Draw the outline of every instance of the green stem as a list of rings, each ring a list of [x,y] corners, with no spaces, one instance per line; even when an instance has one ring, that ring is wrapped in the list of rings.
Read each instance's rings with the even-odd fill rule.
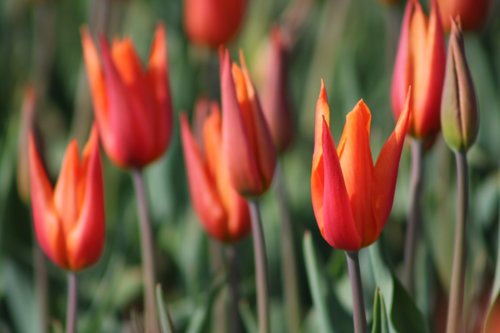
[[[257,201],[248,201],[250,209],[252,229],[254,254],[255,258],[255,266],[257,290],[258,321],[259,323],[259,333],[269,333],[269,315],[268,292],[267,258],[266,253],[265,243],[262,226],[259,206]]]
[[[465,233],[468,210],[468,168],[465,151],[455,153],[457,173],[457,197],[455,235],[453,264],[451,285],[447,323],[447,333],[457,333],[462,332],[464,326],[463,315],[464,287],[465,276],[466,246]]]
[[[297,333],[300,331],[300,300],[298,290],[298,280],[296,264],[297,263],[295,251],[293,232],[293,227],[291,221],[284,178],[279,162],[276,169],[274,187],[276,200],[277,200],[280,215],[281,227],[281,247],[282,269],[282,278],[284,289],[284,295],[288,320],[288,332]]]
[[[230,289],[229,318],[230,318],[229,325],[229,332],[234,333],[238,333],[242,331],[241,322],[239,312],[239,300],[240,296],[239,291],[239,271],[237,254],[235,245],[226,245],[226,253],[228,264],[228,274]]]
[[[404,269],[403,282],[410,295],[412,295],[414,291],[414,272],[416,248],[421,220],[421,205],[423,174],[423,142],[420,140],[412,139],[411,145],[412,159],[412,165],[410,191],[410,203],[408,215],[408,224],[406,233],[404,257]]]
[[[66,333],[76,333],[77,304],[77,280],[76,273],[72,272],[68,272],[68,298],[67,302],[66,323]]]
[[[159,332],[159,323],[155,300],[155,286],[156,282],[154,262],[153,241],[146,197],[143,175],[142,170],[133,170],[132,173],[137,200],[137,204],[139,213],[139,221],[141,240],[141,244],[143,271],[143,276],[145,288],[144,298],[145,314],[145,323],[146,333],[155,333]]]
[[[38,333],[48,333],[48,286],[46,266],[45,260],[44,256],[39,247],[38,243],[35,243],[33,250],[33,256],[35,273],[35,284],[37,300],[38,326]]]
[[[357,250],[356,252],[345,251],[347,260],[349,277],[351,286],[352,293],[353,307],[353,311],[354,333],[368,333],[364,305],[363,294],[361,277],[359,263],[358,254]]]

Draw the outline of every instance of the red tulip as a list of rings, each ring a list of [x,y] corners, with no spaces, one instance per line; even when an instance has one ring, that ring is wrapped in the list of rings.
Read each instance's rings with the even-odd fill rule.
[[[222,126],[223,136],[223,152],[231,182],[237,191],[243,196],[257,196],[265,192],[270,186],[273,176],[276,163],[276,154],[268,127],[265,120],[255,88],[250,78],[242,52],[240,56],[241,68],[236,64],[231,65],[229,52],[226,50],[221,56],[221,87],[223,122]]]
[[[267,58],[267,67],[263,84],[263,88],[261,91],[263,111],[275,146],[278,152],[283,152],[289,147],[293,137],[293,123],[287,88],[287,65],[286,67],[287,48],[282,31],[278,28],[273,28],[271,35],[270,51]]]
[[[215,48],[227,43],[235,36],[239,29],[243,20],[245,14],[247,2],[246,0],[184,0],[184,26],[189,39],[194,43]]]
[[[144,69],[130,39],[114,40],[111,49],[105,39],[101,38],[102,66],[95,46],[87,30],[82,29],[82,41],[87,72],[93,97],[94,109],[99,131],[105,150],[112,161],[123,168],[142,168],[160,157],[166,149],[170,141],[172,126],[172,111],[166,60],[167,56],[164,27],[160,24],[156,30],[147,68]]]
[[[493,1],[489,0],[438,0],[439,4],[441,17],[443,21],[444,30],[451,31],[451,19],[459,16],[461,21],[462,28],[465,30],[478,30],[482,28],[486,22],[489,13],[492,6]]]
[[[29,154],[31,193],[31,200],[35,233],[40,246],[46,255],[56,264],[65,269],[72,271],[78,271],[96,263],[99,259],[103,249],[105,233],[105,220],[102,170],[97,131],[94,126],[89,140],[84,150],[81,161],[78,155],[78,145],[75,139],[68,146],[62,165],[60,176],[54,189],[50,183],[37,150],[33,134],[30,135]]]
[[[201,121],[200,136],[203,140],[197,142],[190,129],[186,115],[181,113],[181,135],[191,198],[195,209],[206,231],[213,237],[223,242],[231,242],[236,241],[247,235],[250,230],[250,217],[247,203],[230,184],[228,173],[224,166],[222,152],[222,121],[218,105],[214,102],[211,103],[205,100],[200,100],[197,105],[196,110],[197,117],[203,112],[208,111]]]
[[[397,119],[403,111],[406,95],[410,85],[412,89],[413,111],[410,121],[410,134],[417,138],[429,140],[440,131],[440,109],[446,60],[444,34],[439,16],[436,0],[432,0],[432,8],[429,19],[426,17],[419,3],[415,0],[408,0],[403,21],[392,84],[392,104],[394,113]]]
[[[410,117],[409,96],[406,102],[404,110],[396,125],[395,129],[384,145],[374,166],[373,164],[370,143],[370,129],[371,113],[362,99],[347,116],[345,127],[337,149],[330,133],[330,111],[323,82],[316,108],[315,142],[311,178],[312,203],[315,215],[321,234],[332,247],[349,251],[356,251],[371,244],[377,240],[389,216],[393,201],[400,157]]]

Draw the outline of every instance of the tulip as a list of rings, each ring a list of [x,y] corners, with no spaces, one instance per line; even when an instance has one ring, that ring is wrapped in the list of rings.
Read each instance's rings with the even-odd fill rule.
[[[441,119],[443,136],[449,147],[457,151],[467,151],[474,142],[477,136],[479,127],[479,118],[477,100],[471,75],[465,55],[463,36],[459,24],[453,21],[449,43],[447,63],[444,87],[441,110]]]
[[[94,109],[100,135],[107,154],[112,161],[120,167],[140,169],[157,159],[164,153],[170,141],[172,126],[172,110],[167,69],[167,50],[165,40],[165,30],[162,25],[158,25],[152,46],[147,67],[144,69],[130,39],[114,40],[110,49],[108,42],[102,37],[101,42],[102,65],[96,48],[86,28],[82,29],[82,40],[85,64],[92,93]]]
[[[226,49],[221,56],[221,93],[223,118],[222,127],[222,149],[231,182],[237,192],[244,196],[255,197],[265,192],[270,186],[273,176],[276,163],[276,154],[271,136],[263,114],[257,93],[251,80],[244,60],[243,53],[240,52],[241,69],[235,62],[231,65],[229,53]]]
[[[312,167],[311,182],[312,203],[318,226],[323,237],[332,247],[348,251],[356,251],[373,243],[378,239],[389,215],[393,202],[400,157],[410,118],[410,96],[408,96],[403,112],[396,125],[395,129],[384,145],[375,164],[373,164],[369,141],[371,114],[366,104],[361,100],[347,116],[344,130],[337,150],[330,132],[330,111],[323,81],[316,108],[315,143]]]
[[[102,170],[97,131],[94,127],[80,159],[78,153],[78,145],[75,139],[69,144],[64,157],[59,178],[54,189],[45,171],[32,133],[29,139],[29,153],[31,200],[35,232],[39,244],[44,253],[56,264],[64,269],[74,272],[79,271],[96,263],[99,259],[103,249],[105,233],[105,221]]]
[[[224,165],[221,146],[222,136],[222,120],[218,105],[214,102],[210,102],[206,100],[200,100],[196,107],[196,116],[208,109],[208,113],[201,122],[200,136],[204,139],[199,143],[192,133],[185,114],[181,114],[180,118],[181,124],[181,135],[191,198],[195,209],[204,227],[209,235],[222,242],[234,242],[246,236],[250,231],[250,217],[247,203],[236,191],[231,185]],[[203,150],[199,145],[203,144]]]
[[[491,0],[438,0],[441,16],[443,20],[443,26],[446,31],[450,31],[452,24],[452,18],[460,16],[463,30],[478,30],[485,26],[493,1]]]
[[[271,36],[270,51],[266,60],[267,64],[262,90],[262,105],[264,114],[271,133],[272,139],[277,151],[280,153],[284,151],[289,147],[293,137],[293,125],[292,114],[288,98],[287,83],[287,66],[286,61],[288,51],[284,35],[280,28],[275,27],[272,31]]]
[[[235,37],[241,25],[246,11],[247,0],[184,0],[184,27],[189,38],[193,43],[215,48],[227,43]]]
[[[431,0],[432,6],[429,19],[427,18],[417,0],[408,0],[404,16],[395,66],[392,85],[392,104],[395,117],[398,118],[404,109],[404,104],[408,87],[412,86],[413,114],[410,120],[410,134],[416,138],[430,140],[440,131],[440,118],[439,114],[446,58],[445,52],[444,33],[442,27],[436,0]]]

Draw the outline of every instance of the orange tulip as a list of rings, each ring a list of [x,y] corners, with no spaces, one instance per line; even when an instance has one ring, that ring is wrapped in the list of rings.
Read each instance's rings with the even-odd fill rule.
[[[125,168],[142,168],[157,159],[165,152],[170,140],[172,128],[172,111],[167,69],[167,52],[165,40],[165,31],[163,25],[158,25],[152,47],[147,68],[144,69],[130,39],[114,40],[110,49],[108,43],[105,39],[101,39],[102,65],[95,46],[87,29],[82,29],[82,41],[87,72],[93,97],[94,109],[100,135],[107,154],[114,163]]]
[[[263,111],[275,146],[278,152],[284,152],[290,145],[293,138],[293,123],[287,88],[287,64],[286,64],[288,52],[283,32],[277,27],[272,30],[271,35],[270,51],[267,58],[267,67],[263,84],[262,95],[262,101]]]
[[[408,86],[412,86],[413,113],[410,122],[410,134],[417,138],[430,140],[440,131],[440,108],[446,60],[444,36],[436,0],[432,0],[432,10],[428,19],[417,0],[408,0],[403,21],[392,84],[392,104],[394,113],[397,119],[403,111]]]
[[[397,123],[394,131],[383,147],[374,166],[369,143],[371,114],[366,104],[361,100],[347,116],[344,130],[337,150],[330,132],[330,111],[323,82],[316,108],[315,142],[311,178],[311,190],[313,207],[318,226],[324,239],[334,248],[350,251],[356,251],[371,244],[377,240],[389,216],[393,201],[401,151],[407,131],[410,115],[409,96],[406,102],[404,110]]]
[[[234,38],[240,27],[246,11],[247,0],[184,0],[184,24],[186,32],[190,40],[194,43],[215,48],[227,43]]]
[[[438,0],[442,20],[445,31],[451,31],[451,19],[453,18],[460,17],[462,28],[465,30],[479,30],[484,26],[488,17],[493,1],[489,0]]]
[[[196,107],[196,116],[199,117],[201,113],[208,111],[204,119],[200,120],[202,141],[198,142],[191,132],[186,115],[181,113],[181,135],[191,198],[195,209],[206,231],[213,237],[223,242],[231,242],[236,241],[247,235],[250,230],[250,217],[247,203],[230,184],[229,177],[223,163],[222,148],[222,121],[218,105],[214,102],[211,103],[205,100],[200,100]]]
[[[89,140],[84,150],[81,161],[78,155],[78,145],[75,139],[68,146],[63,162],[57,185],[53,188],[45,171],[36,146],[33,134],[29,137],[29,155],[32,211],[35,233],[41,248],[48,257],[56,264],[65,269],[72,271],[78,271],[96,263],[99,259],[103,249],[105,233],[105,218],[102,170],[97,131],[94,126]]]
[[[237,191],[243,196],[257,196],[265,192],[271,184],[276,164],[276,154],[268,127],[263,114],[257,94],[248,72],[242,52],[240,54],[241,69],[236,63],[231,66],[229,51],[225,50],[221,55],[221,91],[223,122],[222,126],[223,136],[223,152],[231,182]]]

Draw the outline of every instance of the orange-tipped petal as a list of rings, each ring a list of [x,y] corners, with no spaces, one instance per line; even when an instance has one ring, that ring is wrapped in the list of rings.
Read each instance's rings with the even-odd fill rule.
[[[104,197],[101,156],[100,156],[97,130],[95,126],[92,130],[91,135],[85,148],[83,154],[80,179],[81,183],[78,190],[81,197],[79,216],[76,224],[72,230],[68,230],[67,239],[67,246],[69,257],[69,266],[72,271],[77,271],[87,267],[97,262],[101,256],[104,245],[105,233],[105,220]]]
[[[370,146],[370,133],[371,113],[366,104],[361,99],[347,116],[343,132],[337,150],[343,175],[345,186],[347,191],[354,220],[357,228],[364,242],[369,239],[373,239],[376,229],[376,225],[370,225],[375,223],[371,207],[371,201],[373,164]]]
[[[223,152],[232,184],[239,193],[251,195],[251,194],[258,193],[263,190],[262,181],[259,175],[259,170],[257,162],[252,154],[254,153],[251,149],[252,142],[247,129],[244,124],[243,112],[238,101],[236,88],[231,66],[229,53],[226,49],[222,57],[221,70],[221,92],[223,120]]]
[[[320,230],[324,230],[323,223],[323,202],[324,180],[323,153],[323,122],[324,120],[329,127],[330,115],[330,111],[327,99],[326,91],[323,80],[321,80],[321,87],[320,92],[316,106],[315,117],[315,137],[313,158],[311,176],[311,195],[314,213]]]
[[[217,239],[227,239],[223,224],[227,217],[224,208],[217,195],[216,186],[213,179],[209,176],[208,171],[195,139],[192,134],[185,114],[181,114],[180,118],[181,134],[182,143],[187,172],[189,188],[194,207],[199,216],[207,232]]]
[[[351,251],[355,251],[360,249],[362,245],[362,238],[359,234],[355,224],[348,194],[344,181],[343,175],[336,149],[326,121],[323,121],[322,141],[323,151],[324,177],[323,212],[323,227],[322,234],[326,241],[333,247],[340,249]]]
[[[409,126],[409,122],[411,114],[411,90],[409,88],[403,112],[398,120],[394,131],[387,140],[382,149],[377,160],[374,171],[374,184],[372,187],[372,199],[373,211],[377,225],[377,234],[376,239],[382,230],[390,213],[393,203],[400,158],[404,142]]]
[[[61,223],[58,216],[53,203],[53,191],[36,148],[34,137],[30,133],[29,140],[29,155],[30,177],[31,201],[34,227],[37,240],[45,254],[54,262],[62,267],[68,267],[68,261],[65,246],[64,234]]]

